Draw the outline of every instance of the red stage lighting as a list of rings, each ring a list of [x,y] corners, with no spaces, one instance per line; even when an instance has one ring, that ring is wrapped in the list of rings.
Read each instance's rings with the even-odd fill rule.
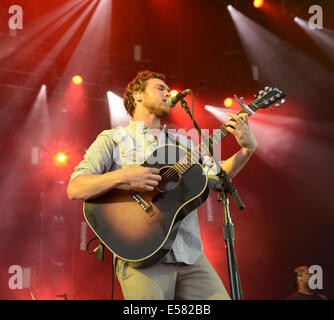
[[[227,107],[231,107],[233,105],[233,101],[232,98],[226,98],[224,101],[224,106]]]
[[[76,75],[72,78],[72,82],[77,85],[81,84],[83,81],[82,77],[80,75]]]
[[[68,157],[66,153],[62,152],[58,152],[54,157],[54,162],[55,166],[65,166],[67,163]]]
[[[253,6],[256,8],[261,8],[263,6],[264,2],[264,0],[254,0],[253,2]]]

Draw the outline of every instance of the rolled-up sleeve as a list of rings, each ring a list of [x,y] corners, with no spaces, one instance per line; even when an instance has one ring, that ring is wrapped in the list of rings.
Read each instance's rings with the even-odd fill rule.
[[[91,145],[85,153],[84,158],[74,170],[70,178],[70,182],[71,181],[80,175],[85,174],[101,174],[105,173],[109,171],[113,163],[113,159],[114,143],[111,136],[102,132]]]
[[[208,175],[216,175],[218,174],[220,170],[217,166],[213,159],[209,156],[205,156],[203,157],[202,158],[202,166],[205,174]],[[223,161],[219,161],[220,165],[224,162]]]

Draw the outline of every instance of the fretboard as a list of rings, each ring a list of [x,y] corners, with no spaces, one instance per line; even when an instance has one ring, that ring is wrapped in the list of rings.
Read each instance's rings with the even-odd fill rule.
[[[210,138],[204,139],[209,141],[209,145],[208,147],[207,142],[203,141],[196,147],[191,150],[187,152],[187,155],[180,159],[177,163],[172,166],[178,173],[182,175],[188,170],[196,163],[198,163],[203,156],[211,154],[211,150],[213,150],[214,146],[225,138],[230,134],[228,130],[226,130],[226,126],[225,124],[213,132],[214,133],[208,137]],[[238,114],[247,113],[249,117],[252,113],[247,110],[248,109],[243,108]],[[250,103],[249,106],[252,110],[252,103]]]

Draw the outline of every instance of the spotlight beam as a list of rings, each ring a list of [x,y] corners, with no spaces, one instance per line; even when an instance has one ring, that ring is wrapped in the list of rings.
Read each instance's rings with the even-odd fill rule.
[[[11,57],[9,63],[8,61],[7,66],[12,66],[23,59],[32,52],[42,43],[53,33],[61,26],[64,24],[80,10],[89,0],[84,0],[72,10],[69,11],[53,24],[49,27],[44,29],[41,28],[37,37],[33,40],[29,40],[25,41],[24,52],[17,50],[15,54]]]
[[[38,95],[25,122],[23,130],[25,136],[30,137],[36,144],[39,140],[39,146],[45,146],[47,141],[51,134],[50,127],[50,120],[48,107],[47,92],[47,87],[44,85],[42,85]]]
[[[109,111],[111,128],[114,128],[118,126],[124,125],[128,125],[128,123],[131,118],[127,113],[124,107],[122,98],[110,91],[108,91],[107,94],[108,101],[109,107]]]
[[[294,20],[297,25],[313,40],[326,55],[334,61],[334,32],[333,30],[325,29],[317,29],[315,30],[310,28],[308,22],[298,17],[295,17]]]
[[[293,88],[289,93],[289,97],[293,96],[297,98],[311,99],[322,91],[327,92],[326,85],[332,82],[332,74],[320,63],[308,56],[274,34],[253,21],[243,14],[231,6],[229,10],[250,64],[258,66],[261,77],[261,84],[265,85],[273,83],[283,88]],[[307,71],[305,74],[305,66],[307,66]],[[315,89],[319,91],[315,95]],[[297,87],[296,83],[300,84]]]
[[[70,60],[63,74],[63,79],[71,79],[73,75],[77,73],[81,74],[83,78],[87,79],[96,72],[94,70],[97,65],[107,65],[109,61],[110,47],[110,35],[111,19],[112,1],[100,1],[94,0],[91,5],[97,6]],[[84,65],[90,65],[90,68],[83,68]]]
[[[38,65],[34,71],[34,73],[25,79],[23,86],[28,86],[35,89],[46,74],[56,58],[66,45],[71,39],[73,35],[78,29],[85,19],[91,10],[94,4],[90,4],[86,9],[83,14],[79,17],[71,27],[55,46]],[[1,111],[1,114],[4,113],[8,114],[8,110],[8,106],[15,105],[23,98],[21,93],[17,95],[13,95],[11,99],[7,101]],[[6,117],[6,122],[10,123],[14,119],[15,113],[9,113],[13,116]]]
[[[82,0],[72,0],[74,1],[67,2],[54,11],[39,19],[30,26],[24,27],[25,45],[26,45],[30,46],[30,50],[36,47],[47,37],[51,34],[50,30],[54,29],[54,25],[58,24],[57,20],[62,19],[70,13],[72,9],[76,10],[76,7],[82,3]],[[15,52],[19,51],[20,55],[23,53],[19,50],[19,46],[23,43],[17,41],[11,45],[12,51],[5,50],[9,44],[3,44],[0,48],[0,62],[4,59],[10,56],[11,52]],[[27,51],[27,47],[25,46],[23,50]],[[84,1],[87,2],[87,0]]]
[[[1,182],[0,189],[1,194],[6,194],[8,191],[8,186],[17,186],[17,182],[20,181],[20,177],[24,163],[26,163],[25,158],[27,156],[24,150],[33,143],[33,145],[44,149],[50,136],[50,120],[48,110],[48,105],[46,87],[44,84],[40,89],[38,94],[31,108],[31,110],[25,122],[21,128],[13,146],[9,154],[12,155],[8,172],[3,178]],[[4,121],[2,121],[2,125],[4,125]]]

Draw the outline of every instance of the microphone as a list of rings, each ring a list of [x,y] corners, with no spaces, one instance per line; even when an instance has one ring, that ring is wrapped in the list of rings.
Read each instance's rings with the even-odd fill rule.
[[[178,94],[172,97],[169,97],[166,102],[168,107],[172,108],[175,107],[178,102],[179,101],[185,97],[186,97],[187,94],[191,93],[191,90],[189,89],[187,89],[183,91],[178,93]]]

